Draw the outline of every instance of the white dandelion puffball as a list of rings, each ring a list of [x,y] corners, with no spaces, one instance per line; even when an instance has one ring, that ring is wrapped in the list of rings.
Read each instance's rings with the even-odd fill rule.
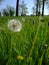
[[[45,20],[41,17],[40,16],[40,21],[44,22],[43,21]]]
[[[24,22],[25,22],[25,18],[20,19]]]
[[[22,28],[22,24],[19,20],[13,19],[11,20],[9,20],[8,23],[8,27],[11,31],[15,32],[19,32]]]

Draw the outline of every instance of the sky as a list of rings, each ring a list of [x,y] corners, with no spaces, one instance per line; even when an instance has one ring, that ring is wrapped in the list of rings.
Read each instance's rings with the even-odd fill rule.
[[[0,11],[3,11],[1,10],[7,7],[7,5],[14,6],[12,7],[16,8],[16,0],[3,0],[3,1],[0,5]],[[28,13],[29,11],[28,15],[30,15],[32,12],[32,10],[31,10],[34,5],[34,1],[33,3],[34,0],[24,0],[27,5],[26,5],[28,9]],[[45,10],[44,14],[47,15],[48,14],[48,10],[46,6],[45,5]],[[21,1],[23,0],[19,0]]]

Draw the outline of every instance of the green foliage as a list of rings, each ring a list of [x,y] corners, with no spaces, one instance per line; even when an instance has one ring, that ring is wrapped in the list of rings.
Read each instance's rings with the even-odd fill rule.
[[[35,15],[36,13],[36,8],[34,7],[32,7],[32,15]]]
[[[25,22],[22,22],[22,30],[19,32],[13,32],[9,30],[7,26],[8,20],[13,18],[18,19],[21,21],[22,17],[17,17],[19,18],[13,17],[7,17],[9,18],[5,17],[1,17],[0,20],[1,20],[0,23],[0,65],[43,65],[42,62],[43,64],[46,59],[46,65],[49,65],[49,32],[48,19],[49,17],[48,16],[46,17],[47,16],[43,17],[44,21],[43,19],[44,22],[41,22],[39,17],[31,16],[29,17],[23,17],[25,18]],[[20,60],[16,57],[20,55],[21,55],[23,58],[23,60]],[[46,43],[48,46],[46,50],[46,51],[45,53],[45,48],[44,47]],[[47,58],[44,58],[44,54],[45,56]],[[34,25],[33,23],[34,21]]]
[[[3,9],[3,16],[14,16],[15,12],[14,8],[10,6],[6,6],[8,7],[5,9]]]
[[[7,5],[7,9],[8,11],[10,16],[14,16],[15,12],[15,11],[14,7],[8,6]]]
[[[7,10],[5,9],[3,9],[3,16],[9,16],[9,14]]]
[[[19,6],[19,11],[21,15],[21,16],[25,16],[26,14],[27,12],[28,14],[26,4],[24,0],[23,0],[21,4]]]

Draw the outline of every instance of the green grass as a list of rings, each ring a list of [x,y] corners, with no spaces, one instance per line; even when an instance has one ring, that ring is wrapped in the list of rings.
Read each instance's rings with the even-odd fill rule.
[[[49,28],[48,24],[49,20],[49,16],[45,16],[44,15],[43,20],[44,21],[40,20],[40,17],[32,16],[34,17],[30,16],[24,16],[26,17],[0,17],[0,65],[49,65]],[[13,32],[9,30],[7,24],[9,19],[10,20],[11,19],[16,19],[20,20],[22,23],[22,30],[19,32]],[[18,56],[22,56],[24,58],[22,60],[17,58]],[[25,18],[25,22],[21,21],[23,19],[21,18]],[[47,44],[47,48],[45,48],[45,44]]]

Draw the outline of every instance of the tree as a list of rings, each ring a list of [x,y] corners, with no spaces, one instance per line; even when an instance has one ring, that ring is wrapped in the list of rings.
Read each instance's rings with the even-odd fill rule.
[[[1,13],[0,11],[0,15],[1,17]]]
[[[4,0],[0,0],[0,4],[1,6],[1,2]],[[1,10],[0,12],[0,17],[1,15]]]
[[[8,9],[3,9],[3,16],[9,16],[9,14],[7,10]]]
[[[43,0],[43,4],[42,11],[42,17],[44,14],[44,10],[45,0]]]
[[[19,4],[19,0],[15,1],[17,2],[16,7],[16,16],[18,16],[18,12]]]
[[[41,4],[42,0],[36,0],[36,16],[41,14],[40,9],[41,11]]]
[[[23,0],[20,5],[19,8],[20,6],[20,10],[21,16],[22,16],[26,15],[28,13],[27,10],[26,4],[24,0]]]
[[[39,0],[38,5],[38,13],[40,16],[41,12],[41,6],[42,2],[41,4],[42,0]]]
[[[36,8],[34,7],[32,7],[32,15],[35,15],[36,13]]]
[[[14,8],[10,6],[6,6],[8,7],[5,9],[3,9],[3,16],[14,16],[15,12]]]
[[[42,8],[42,17],[44,14],[44,10],[46,2],[48,5],[47,1],[48,3],[49,0],[35,0],[36,4],[36,15],[40,15],[41,13],[41,6]]]
[[[36,17],[38,14],[38,0],[36,0]]]
[[[45,4],[49,4],[48,3],[49,0],[42,0],[42,15],[43,17],[44,13]]]
[[[9,13],[9,16],[14,16],[15,12],[15,11],[14,7],[8,6],[7,5],[7,9]]]

